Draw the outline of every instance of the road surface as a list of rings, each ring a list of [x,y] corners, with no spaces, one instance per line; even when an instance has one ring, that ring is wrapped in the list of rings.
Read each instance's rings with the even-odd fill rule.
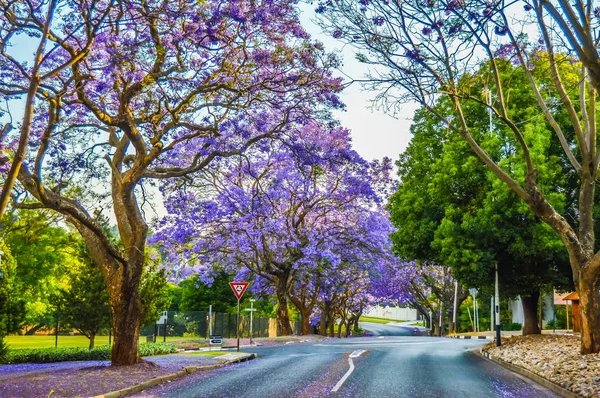
[[[454,397],[461,398],[500,397],[523,398],[554,397],[558,396],[543,388],[532,384],[512,373],[470,352],[485,343],[477,340],[464,340],[417,336],[411,336],[413,328],[374,324],[364,324],[379,336],[342,339],[331,339],[318,343],[293,344],[276,347],[255,347],[245,351],[258,353],[258,359],[226,368],[193,374],[177,381],[133,395],[137,397],[173,397],[182,398],[205,397],[362,397]]]

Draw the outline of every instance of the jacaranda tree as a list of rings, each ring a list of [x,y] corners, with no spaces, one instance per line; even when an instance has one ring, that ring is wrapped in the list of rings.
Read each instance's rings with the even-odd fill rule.
[[[51,209],[63,215],[83,236],[90,254],[106,281],[111,306],[114,337],[112,364],[129,365],[138,362],[138,340],[143,303],[138,292],[144,267],[148,229],[144,210],[148,185],[154,180],[174,179],[205,169],[214,159],[237,156],[262,139],[278,138],[290,126],[318,116],[321,108],[341,106],[335,94],[340,88],[339,81],[331,77],[329,70],[338,61],[325,53],[320,44],[311,41],[299,23],[294,1],[248,0],[191,2],[180,0],[73,0],[53,1],[29,0],[22,2],[1,2],[0,34],[2,38],[0,94],[12,107],[22,95],[27,95],[27,112],[24,118],[9,109],[17,131],[30,131],[29,141],[7,133],[3,138],[4,167],[20,159],[22,142],[27,141],[27,156],[16,174],[18,183],[10,192],[15,207]],[[26,35],[43,40],[34,62],[25,62],[12,44],[14,38]],[[117,222],[119,242],[112,241],[98,219],[110,215]]]
[[[325,28],[335,37],[350,43],[359,49],[358,58],[371,66],[372,74],[367,79],[369,87],[380,90],[379,101],[389,109],[397,109],[402,102],[415,101],[438,117],[449,131],[462,137],[479,159],[531,209],[534,214],[556,231],[568,251],[574,282],[580,297],[582,330],[581,353],[586,354],[600,352],[600,294],[598,290],[600,275],[600,254],[597,250],[594,213],[596,179],[600,162],[600,152],[597,145],[597,101],[600,88],[600,55],[598,51],[600,36],[600,9],[593,0],[587,0],[571,3],[565,0],[523,0],[508,2],[501,0],[415,0],[405,1],[329,0],[320,3],[317,8]],[[498,62],[503,58],[511,59],[521,68],[527,79],[527,87],[533,94],[538,111],[534,117],[537,123],[555,134],[574,174],[578,177],[578,200],[572,204],[574,219],[567,218],[548,199],[538,180],[545,177],[530,149],[527,135],[536,133],[525,130],[523,120],[510,114],[512,86],[502,83]],[[465,108],[474,102],[491,110],[494,118],[517,143],[516,151],[521,157],[526,169],[511,170],[489,154],[473,136],[469,122],[465,115]],[[538,57],[548,57],[551,90],[533,74],[533,61]],[[468,78],[484,63],[489,63],[491,72],[484,80],[476,80],[486,86],[487,92],[474,91],[475,83]],[[449,100],[453,111],[450,116],[437,114],[434,103],[442,96]],[[567,110],[569,126],[567,130],[556,120],[558,107]],[[576,76],[561,66],[572,62],[580,68]]]
[[[280,334],[291,334],[287,305],[290,295],[302,314],[305,332],[321,279],[331,277],[327,271],[359,258],[364,264],[369,254],[375,262],[379,253],[388,249],[389,223],[381,223],[376,209],[382,202],[376,190],[385,185],[389,164],[367,163],[349,148],[348,131],[336,126],[329,127],[315,123],[307,123],[293,135],[302,138],[279,142],[262,142],[246,153],[247,160],[225,160],[216,164],[200,179],[190,182],[175,182],[179,187],[167,199],[170,216],[163,221],[159,231],[154,237],[173,256],[171,262],[196,267],[195,272],[212,272],[212,264],[219,264],[232,273],[245,274],[249,271],[263,280],[273,291],[277,299],[277,317]]]

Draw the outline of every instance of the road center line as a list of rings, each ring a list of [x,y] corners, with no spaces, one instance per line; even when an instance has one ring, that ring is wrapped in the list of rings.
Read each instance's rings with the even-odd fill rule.
[[[348,359],[349,365],[349,369],[333,388],[331,391],[336,393],[346,380],[352,373],[354,369],[354,364],[352,358],[354,358],[359,357],[363,352],[364,354],[365,350],[354,350],[350,355]]]

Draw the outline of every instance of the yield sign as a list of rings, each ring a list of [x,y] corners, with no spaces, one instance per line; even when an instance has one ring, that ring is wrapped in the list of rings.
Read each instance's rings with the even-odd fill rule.
[[[239,301],[245,292],[248,286],[248,282],[229,282],[230,285],[234,293]]]

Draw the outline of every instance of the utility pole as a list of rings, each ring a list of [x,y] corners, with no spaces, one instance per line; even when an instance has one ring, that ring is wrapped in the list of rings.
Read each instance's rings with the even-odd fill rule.
[[[439,317],[440,315],[439,324],[439,337],[443,336],[442,335],[443,316],[443,304],[440,298],[440,310]]]
[[[253,332],[253,303],[257,300],[253,299],[250,299],[251,306],[250,313],[250,328],[249,333],[250,345],[252,345],[253,341],[252,342]]]
[[[495,269],[495,306],[496,328],[496,346],[501,346],[501,333],[500,326],[501,328],[500,317],[500,304],[499,306],[500,300],[499,295],[498,272],[498,267],[496,262]]]
[[[478,332],[478,323],[477,304],[476,297],[478,290],[475,288],[470,288],[469,291],[470,293],[473,298],[473,303],[474,315],[473,326],[474,332]]]
[[[211,349],[212,331],[212,305],[209,305],[209,313],[208,317],[209,327],[209,352]]]
[[[458,283],[459,282],[455,281],[454,301],[453,308],[453,329],[454,333],[457,333],[456,314],[457,316],[457,299]]]
[[[494,329],[494,297],[492,294],[491,298],[490,311],[490,331],[493,331]]]

